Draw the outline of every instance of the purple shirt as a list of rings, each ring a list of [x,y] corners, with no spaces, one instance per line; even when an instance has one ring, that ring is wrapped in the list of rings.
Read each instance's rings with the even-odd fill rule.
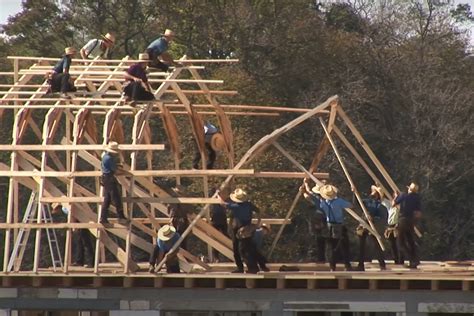
[[[126,72],[130,75],[137,78],[140,78],[143,82],[147,82],[148,81],[147,76],[145,70],[141,65],[137,63],[129,67],[127,71]],[[133,80],[127,79],[131,81]]]

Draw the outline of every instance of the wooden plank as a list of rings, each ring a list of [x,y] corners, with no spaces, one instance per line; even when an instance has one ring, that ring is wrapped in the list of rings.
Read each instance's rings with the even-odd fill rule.
[[[181,60],[181,59],[176,62],[185,63],[235,63],[239,62],[239,59],[193,59]],[[57,62],[61,58],[38,57],[26,56],[7,56],[7,59],[29,60],[32,61],[48,61]],[[119,59],[105,59],[103,60],[99,59],[94,61],[94,63],[99,63],[110,64],[119,63],[123,61]],[[71,60],[75,63],[89,63],[92,61],[89,59],[77,59],[75,58]],[[131,64],[139,62],[139,60],[129,59],[127,62]]]
[[[28,145],[0,145],[0,151],[70,151],[74,150],[103,151],[107,148],[107,145],[85,144],[72,144],[68,145],[56,144],[29,145]],[[119,150],[124,151],[149,150],[164,150],[166,145],[160,144],[119,144]]]
[[[179,203],[182,204],[220,204],[221,200],[217,198],[183,197],[177,197],[179,198],[171,197],[166,198],[160,197],[130,197],[126,196],[122,198],[123,202],[128,203],[130,202],[135,203],[152,203],[175,204]],[[67,202],[80,203],[102,203],[105,198],[97,196],[89,197],[69,197],[63,196],[61,197],[45,197],[40,200],[43,203],[63,203]]]
[[[211,176],[217,176],[240,175],[248,176],[254,174],[254,169],[242,169],[238,170],[232,169],[212,169],[210,170],[125,170],[130,174],[137,177],[169,177],[174,175],[194,177]],[[9,177],[51,177],[55,178],[59,177],[63,178],[76,177],[97,177],[101,176],[102,172],[98,170],[96,171],[76,171],[72,172],[64,171],[1,171],[0,176]]]

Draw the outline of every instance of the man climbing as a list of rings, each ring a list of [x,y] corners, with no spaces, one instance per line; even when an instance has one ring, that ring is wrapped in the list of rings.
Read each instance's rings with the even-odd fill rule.
[[[359,258],[358,271],[365,271],[365,255],[367,240],[368,237],[376,254],[377,259],[379,263],[380,270],[386,270],[386,265],[383,252],[378,243],[376,237],[371,234],[368,230],[361,225],[356,228],[356,234],[359,239]],[[370,193],[369,198],[363,200],[364,205],[369,213],[369,215],[372,221],[376,226],[380,226],[384,220],[386,216],[387,211],[385,207],[381,204],[381,190],[376,186],[372,184]]]
[[[139,55],[139,62],[130,66],[124,73],[125,78],[128,82],[124,88],[124,93],[126,96],[126,101],[131,101],[130,106],[135,106],[137,101],[149,101],[155,99],[153,94],[152,89],[148,81],[147,75],[145,70],[149,62],[149,55],[145,53]]]
[[[108,145],[102,157],[101,165],[102,171],[102,175],[101,182],[103,186],[103,190],[104,200],[101,207],[100,223],[105,224],[109,224],[108,219],[109,207],[112,201],[116,209],[119,220],[122,223],[127,223],[127,220],[124,214],[122,200],[118,182],[115,176],[117,174],[125,172],[117,161],[119,152],[118,143],[113,141],[108,144]]]
[[[398,222],[398,245],[400,253],[400,258],[405,258],[405,256],[409,259],[409,263],[408,267],[412,269],[416,269],[420,262],[418,257],[416,245],[414,238],[416,221],[421,218],[421,200],[418,193],[419,189],[418,184],[412,183],[407,187],[408,193],[403,193],[395,197],[392,203],[393,206],[400,205],[400,210]]]
[[[174,62],[173,58],[169,55],[168,50],[170,44],[174,39],[175,33],[169,29],[166,29],[163,35],[162,35],[151,43],[148,46],[145,52],[149,55],[151,60],[150,67],[157,68],[163,71],[168,71],[171,65],[178,67],[182,65]]]
[[[61,92],[60,98],[69,99],[72,97],[66,93],[78,91],[77,90],[74,85],[74,82],[71,77],[69,73],[70,65],[71,67],[72,58],[77,52],[75,48],[71,47],[67,47],[63,56],[61,60],[56,64],[51,72],[47,74],[49,78],[50,86],[50,92]]]
[[[204,127],[205,147],[207,151],[207,155],[208,157],[206,169],[213,169],[216,158],[216,151],[223,150],[225,145],[223,136],[219,131],[216,126],[215,126],[209,122],[205,122]],[[193,161],[193,169],[199,169],[199,163],[201,159],[201,154],[199,150],[198,146],[196,146],[195,153]]]
[[[100,39],[92,39],[80,49],[80,54],[83,59],[95,59],[97,56],[101,59],[106,59],[110,58],[110,51],[115,43],[115,36],[110,33],[105,34],[107,35],[102,35]]]
[[[242,250],[244,250],[248,242],[252,243],[251,238],[251,234],[249,235],[245,234],[245,236],[238,234],[240,229],[250,226],[252,222],[252,219],[254,212],[258,217],[257,227],[260,227],[261,222],[260,211],[250,200],[249,202],[247,192],[240,188],[236,188],[230,195],[230,202],[225,202],[221,197],[222,203],[230,212],[230,221],[232,229],[232,235],[234,258],[237,268],[233,273],[243,273],[244,271],[242,259]],[[255,256],[250,256],[246,258],[247,260],[248,273],[254,273],[258,272],[257,262]]]

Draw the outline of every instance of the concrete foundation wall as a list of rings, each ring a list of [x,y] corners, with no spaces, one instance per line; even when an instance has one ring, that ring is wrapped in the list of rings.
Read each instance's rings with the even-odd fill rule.
[[[447,315],[451,313],[464,313],[471,316],[474,312],[474,293],[470,291],[439,291],[357,290],[303,290],[247,289],[186,289],[122,288],[76,289],[56,288],[1,288],[0,293],[0,315],[11,315],[10,310],[45,310],[110,311],[109,315],[119,316],[132,315],[160,315],[159,311],[234,311],[238,312],[249,311],[261,312],[261,316],[292,316],[300,312],[318,311],[339,312],[388,312],[406,316],[418,316],[439,313]]]

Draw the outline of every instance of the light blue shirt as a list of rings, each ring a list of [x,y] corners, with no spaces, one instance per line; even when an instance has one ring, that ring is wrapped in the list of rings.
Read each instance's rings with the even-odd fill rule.
[[[178,240],[180,237],[180,235],[177,231],[170,240],[164,241],[158,238],[157,237],[157,242],[159,249],[165,253],[167,253],[174,245]]]
[[[208,143],[210,143],[213,135],[218,132],[218,131],[217,127],[212,124],[208,122],[206,122],[204,126],[205,140]]]
[[[349,208],[351,205],[351,203],[343,199],[338,197],[338,198],[331,200],[327,200],[321,199],[320,207],[324,212],[326,216],[328,223],[337,224],[342,224],[344,221],[344,208]]]
[[[103,175],[104,174],[113,174],[116,170],[117,169],[116,164],[115,157],[111,154],[107,152],[103,155],[101,165]]]
[[[164,37],[160,37],[154,41],[146,48],[153,51],[153,53],[157,55],[158,56],[167,51],[168,49],[168,43]]]

